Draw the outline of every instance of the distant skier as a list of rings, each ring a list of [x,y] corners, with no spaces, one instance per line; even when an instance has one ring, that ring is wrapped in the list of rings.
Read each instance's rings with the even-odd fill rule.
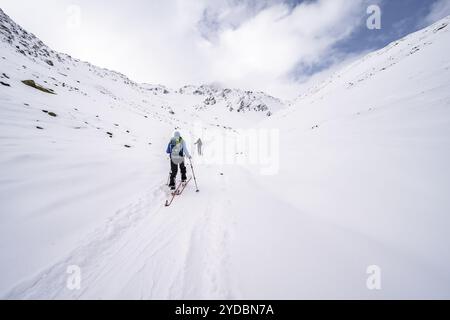
[[[197,144],[198,155],[201,156],[202,156],[202,147],[203,143],[201,139],[199,138],[195,144],[196,146]]]
[[[181,174],[181,178],[182,182],[186,182],[187,178],[186,173],[186,167],[184,163],[185,157],[186,155],[190,159],[192,158],[187,148],[184,140],[181,136],[180,132],[174,132],[174,136],[169,143],[166,152],[170,155],[171,165],[171,171],[169,187],[173,190],[175,190],[175,181],[178,171],[178,165],[180,168]]]

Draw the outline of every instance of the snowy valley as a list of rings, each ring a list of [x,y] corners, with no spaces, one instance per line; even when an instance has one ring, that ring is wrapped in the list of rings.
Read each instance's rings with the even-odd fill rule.
[[[450,298],[450,17],[368,55],[339,71],[290,103],[264,93],[224,88],[216,84],[171,89],[162,85],[138,84],[122,74],[92,65],[52,50],[0,10],[0,297],[9,299],[380,299],[380,298]],[[193,159],[201,193],[196,193],[193,184],[169,209],[165,205],[169,166],[165,148],[174,130],[180,130],[193,152],[195,139],[205,137],[205,157]],[[217,162],[207,150],[224,138],[238,141],[244,132],[275,132],[278,139],[271,149],[276,171],[262,175],[261,168],[250,161]],[[369,291],[366,285],[367,267],[377,264],[383,270],[383,291]],[[78,266],[82,273],[81,290],[70,290],[66,285],[69,266]],[[231,159],[238,161],[251,152],[251,142],[232,152]]]

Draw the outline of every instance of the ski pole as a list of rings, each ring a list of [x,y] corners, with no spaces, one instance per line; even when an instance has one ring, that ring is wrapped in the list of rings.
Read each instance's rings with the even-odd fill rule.
[[[199,192],[200,190],[198,188],[197,182],[193,166],[191,158],[190,160],[189,158],[190,162],[190,166],[193,174],[194,180],[196,187],[196,192]]]

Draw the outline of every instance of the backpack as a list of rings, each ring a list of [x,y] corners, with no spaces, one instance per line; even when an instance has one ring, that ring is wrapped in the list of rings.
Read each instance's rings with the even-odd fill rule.
[[[181,137],[180,139],[173,139],[171,142],[172,149],[171,152],[171,159],[174,164],[178,165],[184,162],[183,145]]]

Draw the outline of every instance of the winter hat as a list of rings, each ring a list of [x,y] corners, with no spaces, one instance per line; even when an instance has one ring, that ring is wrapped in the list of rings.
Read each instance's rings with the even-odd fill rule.
[[[181,136],[180,132],[176,131],[174,134],[174,137],[178,139],[178,138],[182,137]]]

